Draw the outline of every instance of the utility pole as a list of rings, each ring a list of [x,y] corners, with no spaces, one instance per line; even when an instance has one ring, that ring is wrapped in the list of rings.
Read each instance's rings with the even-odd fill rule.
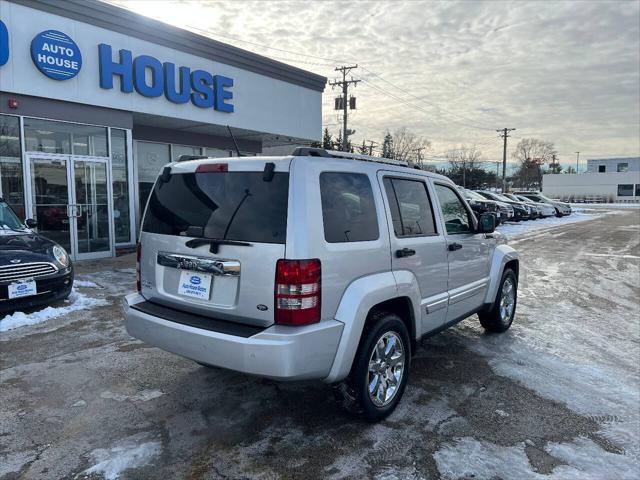
[[[502,193],[506,192],[506,167],[507,145],[507,138],[509,137],[508,133],[517,129],[513,128],[503,128],[505,129],[496,130],[504,140],[503,147],[503,159],[502,182]]]
[[[422,151],[426,148],[424,147],[419,147],[412,150],[412,151],[417,153],[415,153],[416,159],[415,164],[421,167],[422,161]]]
[[[342,74],[342,81],[337,80],[329,83],[332,86],[342,86],[342,98],[343,120],[343,139],[342,150],[347,152],[348,138],[349,134],[354,133],[347,130],[347,120],[349,103],[348,94],[348,86],[351,84],[356,85],[361,80],[347,80],[347,74],[353,69],[358,68],[358,64],[351,66],[346,66],[336,67],[334,71],[340,71]]]
[[[373,147],[378,145],[378,142],[373,141],[369,140],[369,155],[372,156],[373,154]]]
[[[580,153],[581,152],[577,151],[575,152],[577,156],[576,159],[576,173],[579,173],[579,157]]]

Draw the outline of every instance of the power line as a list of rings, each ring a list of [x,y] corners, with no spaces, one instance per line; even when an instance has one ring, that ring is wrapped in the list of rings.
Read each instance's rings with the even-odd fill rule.
[[[426,104],[443,111],[452,115],[466,120],[475,123],[475,120],[469,118],[457,113],[448,110],[434,103],[421,98],[398,86],[382,77],[378,74],[363,66],[362,65],[362,69],[384,82],[393,87],[399,90],[409,96],[418,101]],[[476,125],[472,128],[476,128],[486,130],[491,130],[494,128],[487,127],[483,127]]]
[[[231,35],[211,32],[192,25],[187,25],[187,27],[202,33],[210,37],[213,35],[230,39],[258,47],[309,58],[337,63],[345,63],[344,60],[340,60],[333,58],[296,52],[291,50],[274,47],[242,39]],[[472,122],[475,122],[468,117],[448,110],[432,102],[428,102],[387,80],[371,70],[361,65],[361,68],[382,81],[399,90],[418,101],[429,105],[450,115]],[[297,59],[290,59],[279,56],[279,60],[298,62],[300,63],[323,66],[329,66],[332,64],[318,64]],[[492,128],[450,120],[470,128],[474,128],[484,130],[492,130]],[[405,100],[398,97],[393,97],[401,101]],[[370,81],[366,81],[370,85],[375,85]],[[379,91],[385,91],[378,87]]]

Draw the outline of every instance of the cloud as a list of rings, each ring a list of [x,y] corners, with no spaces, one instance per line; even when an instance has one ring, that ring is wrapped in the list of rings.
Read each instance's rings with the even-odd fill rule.
[[[214,38],[332,78],[337,62],[250,45],[239,40],[346,63],[357,63],[361,66],[352,73],[363,81],[351,92],[358,97],[358,110],[352,115],[350,126],[356,130],[353,141],[359,144],[363,138],[380,141],[386,129],[394,130],[403,126],[431,140],[437,153],[460,143],[477,143],[488,160],[501,157],[501,142],[494,129],[514,126],[513,147],[519,138],[533,136],[554,142],[563,161],[573,161],[575,151],[580,150],[582,158],[639,154],[640,146],[640,3],[635,1],[508,2],[490,1],[467,2],[269,1],[166,1],[162,2],[118,0],[111,2],[181,27],[202,29]],[[337,133],[340,122],[333,108],[334,93],[328,86],[323,101],[323,123]],[[394,87],[372,73],[401,88]]]

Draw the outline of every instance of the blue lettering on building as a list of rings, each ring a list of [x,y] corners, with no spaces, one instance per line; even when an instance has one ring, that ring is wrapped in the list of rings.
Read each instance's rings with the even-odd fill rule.
[[[190,102],[200,108],[212,108],[218,111],[229,113],[234,112],[234,105],[230,103],[233,99],[233,79],[220,75],[213,75],[203,70],[192,70],[187,67],[177,67],[174,63],[168,62],[162,63],[155,58],[147,55],[141,55],[134,58],[130,50],[121,49],[118,53],[118,58],[114,61],[112,47],[106,44],[98,45],[99,57],[100,87],[104,89],[114,89],[114,77],[119,80],[120,90],[125,93],[130,93],[134,90],[141,95],[152,98],[164,95],[171,103],[181,104]]]
[[[42,73],[50,78],[57,80],[66,80],[75,77],[80,71],[82,64],[82,58],[80,50],[76,43],[68,36],[64,33],[54,30],[47,30],[36,35],[31,43],[31,57],[34,64]]]
[[[8,62],[9,56],[9,40],[8,31],[6,25],[0,20],[0,66],[4,65]]]

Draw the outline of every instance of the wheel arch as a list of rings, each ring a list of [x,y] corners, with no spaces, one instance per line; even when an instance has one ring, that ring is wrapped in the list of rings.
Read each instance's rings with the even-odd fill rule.
[[[381,302],[370,309],[364,327],[365,329],[370,322],[374,313],[379,312],[393,313],[398,315],[407,328],[410,337],[411,345],[411,351],[414,352],[416,347],[416,322],[414,310],[414,307],[411,300],[408,296],[401,296]]]
[[[519,273],[519,255],[517,251],[506,244],[496,246],[491,262],[490,273],[490,280],[485,297],[484,302],[486,308],[490,308],[495,301],[503,273],[506,268],[512,268],[518,279]]]
[[[351,283],[344,292],[335,315],[335,319],[343,323],[344,327],[331,370],[324,381],[328,383],[338,382],[346,377],[349,373],[355,357],[367,320],[371,318],[371,313],[377,311],[392,311],[400,316],[406,324],[412,338],[412,345],[415,341],[416,329],[416,308],[419,313],[419,304],[414,306],[415,300],[409,295],[399,295],[396,279],[393,273],[389,271],[360,278]]]

